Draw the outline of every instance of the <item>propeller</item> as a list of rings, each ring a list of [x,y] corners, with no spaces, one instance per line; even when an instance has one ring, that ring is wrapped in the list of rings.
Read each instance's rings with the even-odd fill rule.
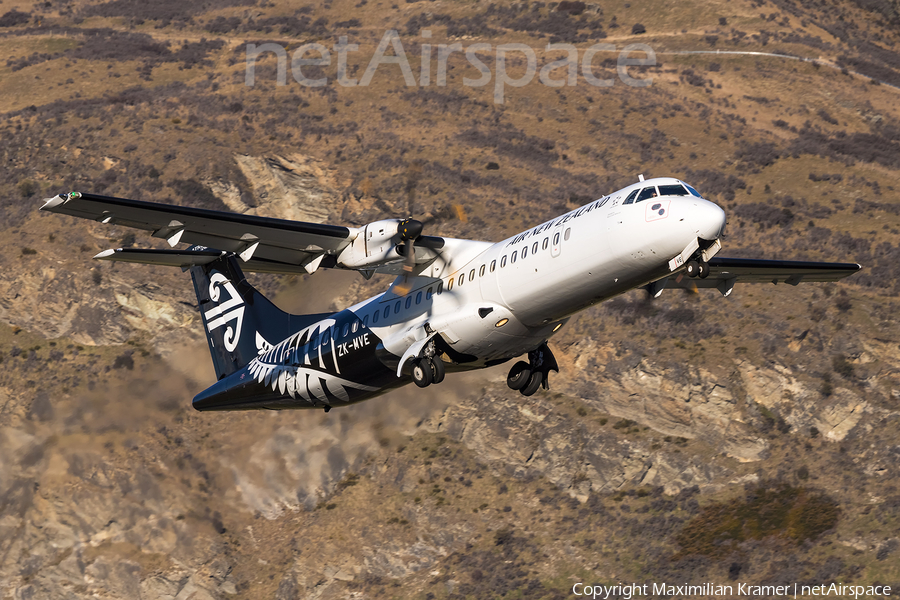
[[[395,287],[395,292],[402,296],[407,294],[411,288],[412,273],[415,266],[415,259],[414,242],[423,232],[423,223],[412,218],[417,187],[422,170],[421,163],[413,162],[407,167],[405,189],[407,196],[409,217],[400,222],[398,229],[401,241],[405,243],[405,259],[403,267],[403,280],[401,284]]]
[[[411,288],[412,273],[415,267],[415,252],[414,243],[421,235],[424,227],[422,222],[411,218],[407,218],[400,222],[398,226],[398,231],[401,241],[404,242],[405,254],[405,259],[403,267],[403,282],[399,285],[395,287],[395,292],[402,296],[409,292]]]

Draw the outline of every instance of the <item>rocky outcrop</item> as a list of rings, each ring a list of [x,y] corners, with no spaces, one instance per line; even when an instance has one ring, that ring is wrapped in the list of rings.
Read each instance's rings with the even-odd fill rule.
[[[285,156],[275,155],[262,157],[236,154],[235,161],[252,188],[252,198],[245,196],[232,182],[221,180],[211,180],[206,182],[212,190],[232,211],[243,213],[291,220],[320,223],[328,221],[338,208],[340,195],[334,173],[325,167],[322,162],[301,154],[294,153]]]

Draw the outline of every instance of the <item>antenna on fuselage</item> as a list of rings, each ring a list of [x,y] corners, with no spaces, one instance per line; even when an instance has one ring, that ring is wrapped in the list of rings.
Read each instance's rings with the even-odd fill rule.
[[[639,174],[638,176],[639,182],[643,182],[644,180],[644,176],[643,174]]]

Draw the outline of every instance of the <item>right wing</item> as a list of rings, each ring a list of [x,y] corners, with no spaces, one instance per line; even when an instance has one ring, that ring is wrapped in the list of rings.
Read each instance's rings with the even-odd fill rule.
[[[802,282],[833,282],[853,274],[861,269],[860,265],[853,263],[812,262],[802,261],[789,261],[714,257],[709,260],[710,274],[705,278],[690,278],[682,272],[649,285],[651,293],[655,294],[666,288],[696,289],[701,288],[717,288],[725,297],[731,293],[734,283],[785,283],[795,286]]]

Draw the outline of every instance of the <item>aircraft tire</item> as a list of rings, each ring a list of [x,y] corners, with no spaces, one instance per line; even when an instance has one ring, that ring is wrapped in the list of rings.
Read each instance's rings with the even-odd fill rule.
[[[710,268],[708,262],[702,261],[698,263],[699,266],[698,271],[698,275],[701,279],[705,279],[710,273]]]
[[[525,386],[519,391],[525,396],[531,396],[540,388],[543,378],[543,374],[539,371],[534,371],[531,375],[526,386]]]
[[[509,388],[515,390],[520,390],[527,385],[531,376],[530,364],[523,361],[519,361],[513,365],[508,375],[507,382]]]
[[[432,384],[440,384],[445,378],[445,366],[440,357],[436,355],[430,359],[432,370]]]
[[[421,388],[425,388],[431,384],[433,380],[433,372],[431,362],[426,358],[414,360],[411,375],[416,385]]]
[[[700,266],[698,262],[694,260],[691,260],[686,263],[686,267],[685,272],[689,277],[695,277],[699,274],[700,270]]]

